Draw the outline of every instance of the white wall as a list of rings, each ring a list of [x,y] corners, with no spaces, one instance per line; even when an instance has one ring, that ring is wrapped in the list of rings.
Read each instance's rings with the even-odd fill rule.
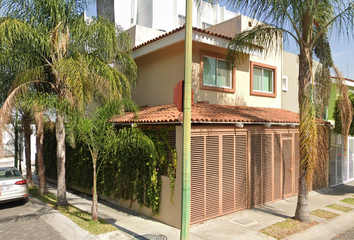
[[[6,131],[3,132],[3,142],[4,150],[8,150],[12,152],[14,155],[14,131],[12,127],[10,126],[8,126]],[[31,138],[31,160],[34,164],[36,152],[36,139],[35,132],[36,134],[36,129],[34,124],[31,124],[32,133]],[[25,160],[25,153],[24,148],[23,146],[22,159]],[[23,144],[24,147],[24,141],[22,144]]]
[[[114,15],[115,23],[120,26],[124,28],[122,29],[126,29],[130,27],[131,19],[131,0],[123,0],[125,1],[120,0],[118,1],[114,1]]]
[[[113,21],[124,29],[128,29],[135,25],[141,25],[147,27],[169,31],[179,27],[178,22],[178,15],[185,16],[186,6],[186,1],[182,0],[97,0],[97,14],[108,17],[110,21]],[[239,15],[225,9],[225,7],[221,7],[217,4],[213,6],[206,2],[203,1],[199,9],[194,1],[193,8],[193,27],[203,28],[202,27],[203,22],[213,25],[232,18]]]
[[[152,9],[152,28],[162,30],[169,31],[173,25],[174,27],[177,19],[175,17],[176,15],[174,3],[176,1],[172,0],[153,0]]]

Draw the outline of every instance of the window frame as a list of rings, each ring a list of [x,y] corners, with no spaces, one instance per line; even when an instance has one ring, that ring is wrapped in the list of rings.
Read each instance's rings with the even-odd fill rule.
[[[214,86],[206,85],[204,85],[203,77],[204,61],[204,56],[213,58],[226,61],[226,55],[208,51],[201,50],[200,53],[200,89],[203,90],[207,90],[223,92],[230,93],[235,93],[236,77],[236,69],[234,68],[232,68],[231,77],[231,86],[230,88]]]
[[[250,95],[257,96],[268,97],[275,98],[277,95],[277,67],[275,66],[270,65],[256,62],[252,61],[250,61]],[[259,68],[273,71],[273,92],[267,92],[255,90],[253,88],[253,74],[255,66],[257,68]]]

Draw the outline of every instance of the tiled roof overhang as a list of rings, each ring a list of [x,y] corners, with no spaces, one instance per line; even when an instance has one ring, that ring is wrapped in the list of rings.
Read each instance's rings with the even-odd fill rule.
[[[205,104],[193,104],[192,107],[191,121],[194,123],[239,123],[262,124],[266,123],[279,124],[299,124],[299,115],[296,113],[282,109],[240,106],[219,105]],[[181,123],[183,120],[183,113],[179,112],[175,106],[176,105],[161,105],[159,106],[142,108],[137,114],[129,112],[122,116],[112,117],[111,122],[120,124],[135,123],[153,124],[160,123]]]

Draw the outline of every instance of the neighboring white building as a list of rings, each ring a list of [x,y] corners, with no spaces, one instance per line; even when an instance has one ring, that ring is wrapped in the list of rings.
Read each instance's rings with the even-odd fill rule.
[[[183,25],[185,22],[186,0],[97,0],[97,15],[106,17],[111,21],[122,27],[125,30],[137,25],[143,26],[165,32],[170,31]],[[224,7],[220,7],[219,4],[213,5],[209,3],[202,1],[201,6],[198,8],[195,1],[193,5],[193,27],[204,29],[219,23],[235,17],[240,14],[229,11]]]
[[[0,142],[1,145],[2,143],[2,146],[0,146],[0,158],[5,157],[9,157],[13,156],[15,152],[14,141],[14,131],[11,125],[7,125],[7,129],[2,133],[0,131],[0,134],[2,134],[2,142]],[[35,132],[36,134],[36,129],[35,124],[31,124],[31,133],[32,131],[31,138],[31,160],[34,164],[36,153],[36,137]],[[23,138],[22,147],[22,158],[25,162],[25,155],[24,140]],[[19,143],[21,144],[21,139],[19,139]]]

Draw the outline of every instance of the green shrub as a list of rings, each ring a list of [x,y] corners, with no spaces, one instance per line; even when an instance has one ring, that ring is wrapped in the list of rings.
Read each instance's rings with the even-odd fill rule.
[[[142,149],[136,149],[133,152],[130,148],[120,149],[112,149],[110,160],[96,166],[100,168],[97,176],[98,188],[98,192],[106,196],[113,196],[118,199],[122,199],[132,201],[136,201],[141,205],[151,208],[154,214],[159,214],[160,196],[162,186],[161,175],[168,175],[171,180],[171,200],[173,203],[173,198],[174,182],[176,175],[177,160],[176,149],[168,143],[167,136],[174,128],[167,129],[161,129],[144,131],[154,143],[159,155],[159,159],[155,160]],[[92,189],[93,175],[92,159],[87,146],[79,142],[75,142],[75,148],[66,143],[66,182],[68,186],[74,186],[86,189]],[[44,130],[44,155],[46,170],[46,177],[53,179],[57,179],[56,148],[55,128],[52,124],[46,124]]]

